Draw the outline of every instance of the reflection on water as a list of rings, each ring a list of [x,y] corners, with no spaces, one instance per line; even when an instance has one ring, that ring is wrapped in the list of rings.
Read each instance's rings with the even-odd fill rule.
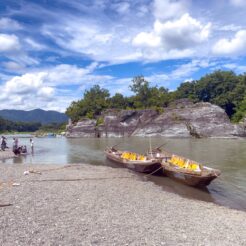
[[[158,146],[166,142],[165,148],[171,152],[199,161],[204,164],[222,170],[222,175],[210,184],[207,189],[202,190],[187,186],[162,176],[152,176],[147,179],[159,185],[165,190],[177,193],[186,197],[212,202],[238,209],[246,210],[246,141],[246,139],[171,139],[152,137],[151,140],[152,146]],[[145,153],[149,147],[149,138],[142,138],[133,137],[129,138],[115,138],[103,139],[97,138],[93,139],[89,138],[77,139],[55,138],[34,138],[34,153],[26,156],[16,158],[12,160],[8,160],[2,161],[7,164],[14,163],[49,164],[84,163],[89,163],[95,165],[107,165],[117,167],[117,165],[105,159],[103,152],[106,146],[111,146],[119,143],[118,148],[131,150],[143,153]],[[21,138],[20,145],[27,145],[29,152],[31,149],[29,139]]]

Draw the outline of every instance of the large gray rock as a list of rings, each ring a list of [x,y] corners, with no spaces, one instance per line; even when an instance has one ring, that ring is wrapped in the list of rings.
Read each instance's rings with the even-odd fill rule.
[[[67,131],[67,137],[112,137],[135,136],[154,136],[177,137],[233,137],[246,136],[246,131],[243,125],[232,124],[224,110],[218,106],[207,103],[198,103],[194,104],[187,100],[181,100],[164,109],[164,113],[159,113],[155,110],[108,110],[102,115],[103,123],[97,127],[96,120],[84,120],[74,125],[68,126]]]
[[[101,136],[106,137],[112,137],[131,136],[136,129],[149,123],[159,114],[154,110],[127,110],[117,111],[109,110],[111,111],[107,111],[104,115],[104,125],[99,127],[98,129],[101,134]]]
[[[156,135],[171,137],[188,137],[192,136],[199,137],[227,137],[244,136],[244,130],[238,125],[231,124],[230,120],[226,114],[223,109],[215,105],[208,103],[204,103],[190,104],[185,105],[184,103],[183,107],[169,107],[165,109],[165,112],[160,115],[151,122],[151,123],[139,128],[132,134],[137,136]]]
[[[73,124],[68,125],[66,131],[66,136],[69,137],[96,137],[96,120],[86,119],[84,119],[80,121],[73,125]]]

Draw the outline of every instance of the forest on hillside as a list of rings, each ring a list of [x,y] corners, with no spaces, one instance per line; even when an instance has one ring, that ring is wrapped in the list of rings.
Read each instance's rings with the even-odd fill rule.
[[[67,122],[68,118],[64,113],[62,113],[55,111],[50,111],[52,110],[47,111],[40,109],[36,109],[28,111],[22,110],[6,109],[2,109],[4,110],[0,110],[0,117],[5,118],[3,119],[9,120],[15,122],[39,122],[43,125],[54,123],[58,123],[59,124]]]
[[[38,131],[43,132],[55,132],[64,131],[66,123],[52,123],[43,125],[39,122],[21,122],[11,121],[0,117],[0,133],[15,132],[34,132]]]
[[[1,116],[0,118],[0,132],[33,132],[37,130],[41,127],[41,123],[37,123],[19,122],[14,122],[9,120],[3,119]]]
[[[169,91],[167,88],[155,86],[150,86],[150,83],[142,76],[138,76],[133,78],[130,88],[134,95],[129,97],[126,97],[119,93],[111,96],[108,90],[96,85],[85,92],[81,100],[73,101],[66,111],[66,114],[75,122],[82,118],[97,118],[105,109],[155,109],[161,111],[175,100],[187,98],[195,102],[209,102],[217,105],[223,108],[233,122],[239,122],[242,118],[246,116],[246,74],[237,75],[232,71],[223,71],[219,70],[206,75],[198,80],[196,80],[189,82],[184,82],[174,91]]]

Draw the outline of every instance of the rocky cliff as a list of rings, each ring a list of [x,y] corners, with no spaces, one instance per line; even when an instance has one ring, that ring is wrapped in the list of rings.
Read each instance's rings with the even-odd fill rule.
[[[150,109],[146,110],[107,110],[102,116],[102,124],[98,125],[96,120],[85,119],[73,125],[69,125],[67,128],[67,137],[112,137],[135,136],[154,136],[177,137],[229,137],[242,137],[246,136],[246,129],[241,125],[231,124],[231,123],[227,115],[223,109],[215,105],[208,103],[197,103],[195,104],[187,100],[183,100],[172,104],[168,108],[164,108],[162,114]]]

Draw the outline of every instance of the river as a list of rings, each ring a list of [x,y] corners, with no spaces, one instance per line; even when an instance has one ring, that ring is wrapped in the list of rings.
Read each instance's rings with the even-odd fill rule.
[[[211,167],[220,169],[222,172],[221,176],[215,180],[205,189],[199,189],[187,186],[172,180],[166,177],[158,176],[149,176],[148,179],[161,187],[166,191],[173,192],[185,197],[206,201],[229,207],[246,211],[246,139],[196,139],[188,138],[186,139],[151,137],[151,145],[155,147],[165,143],[165,147],[168,151],[193,159]],[[91,138],[69,139],[62,137],[58,138],[34,138],[34,153],[29,155],[9,160],[2,161],[2,163],[9,164],[15,163],[42,164],[57,164],[88,163],[95,165],[106,165],[116,167],[118,166],[105,159],[103,151],[106,146],[111,146],[119,143],[118,148],[125,150],[125,149],[143,153],[145,153],[149,147],[150,139],[137,137],[125,138]],[[20,138],[19,141],[21,145],[27,145],[29,152],[30,148],[29,138]],[[138,174],[144,178],[145,175]],[[9,140],[9,146],[11,137]]]

